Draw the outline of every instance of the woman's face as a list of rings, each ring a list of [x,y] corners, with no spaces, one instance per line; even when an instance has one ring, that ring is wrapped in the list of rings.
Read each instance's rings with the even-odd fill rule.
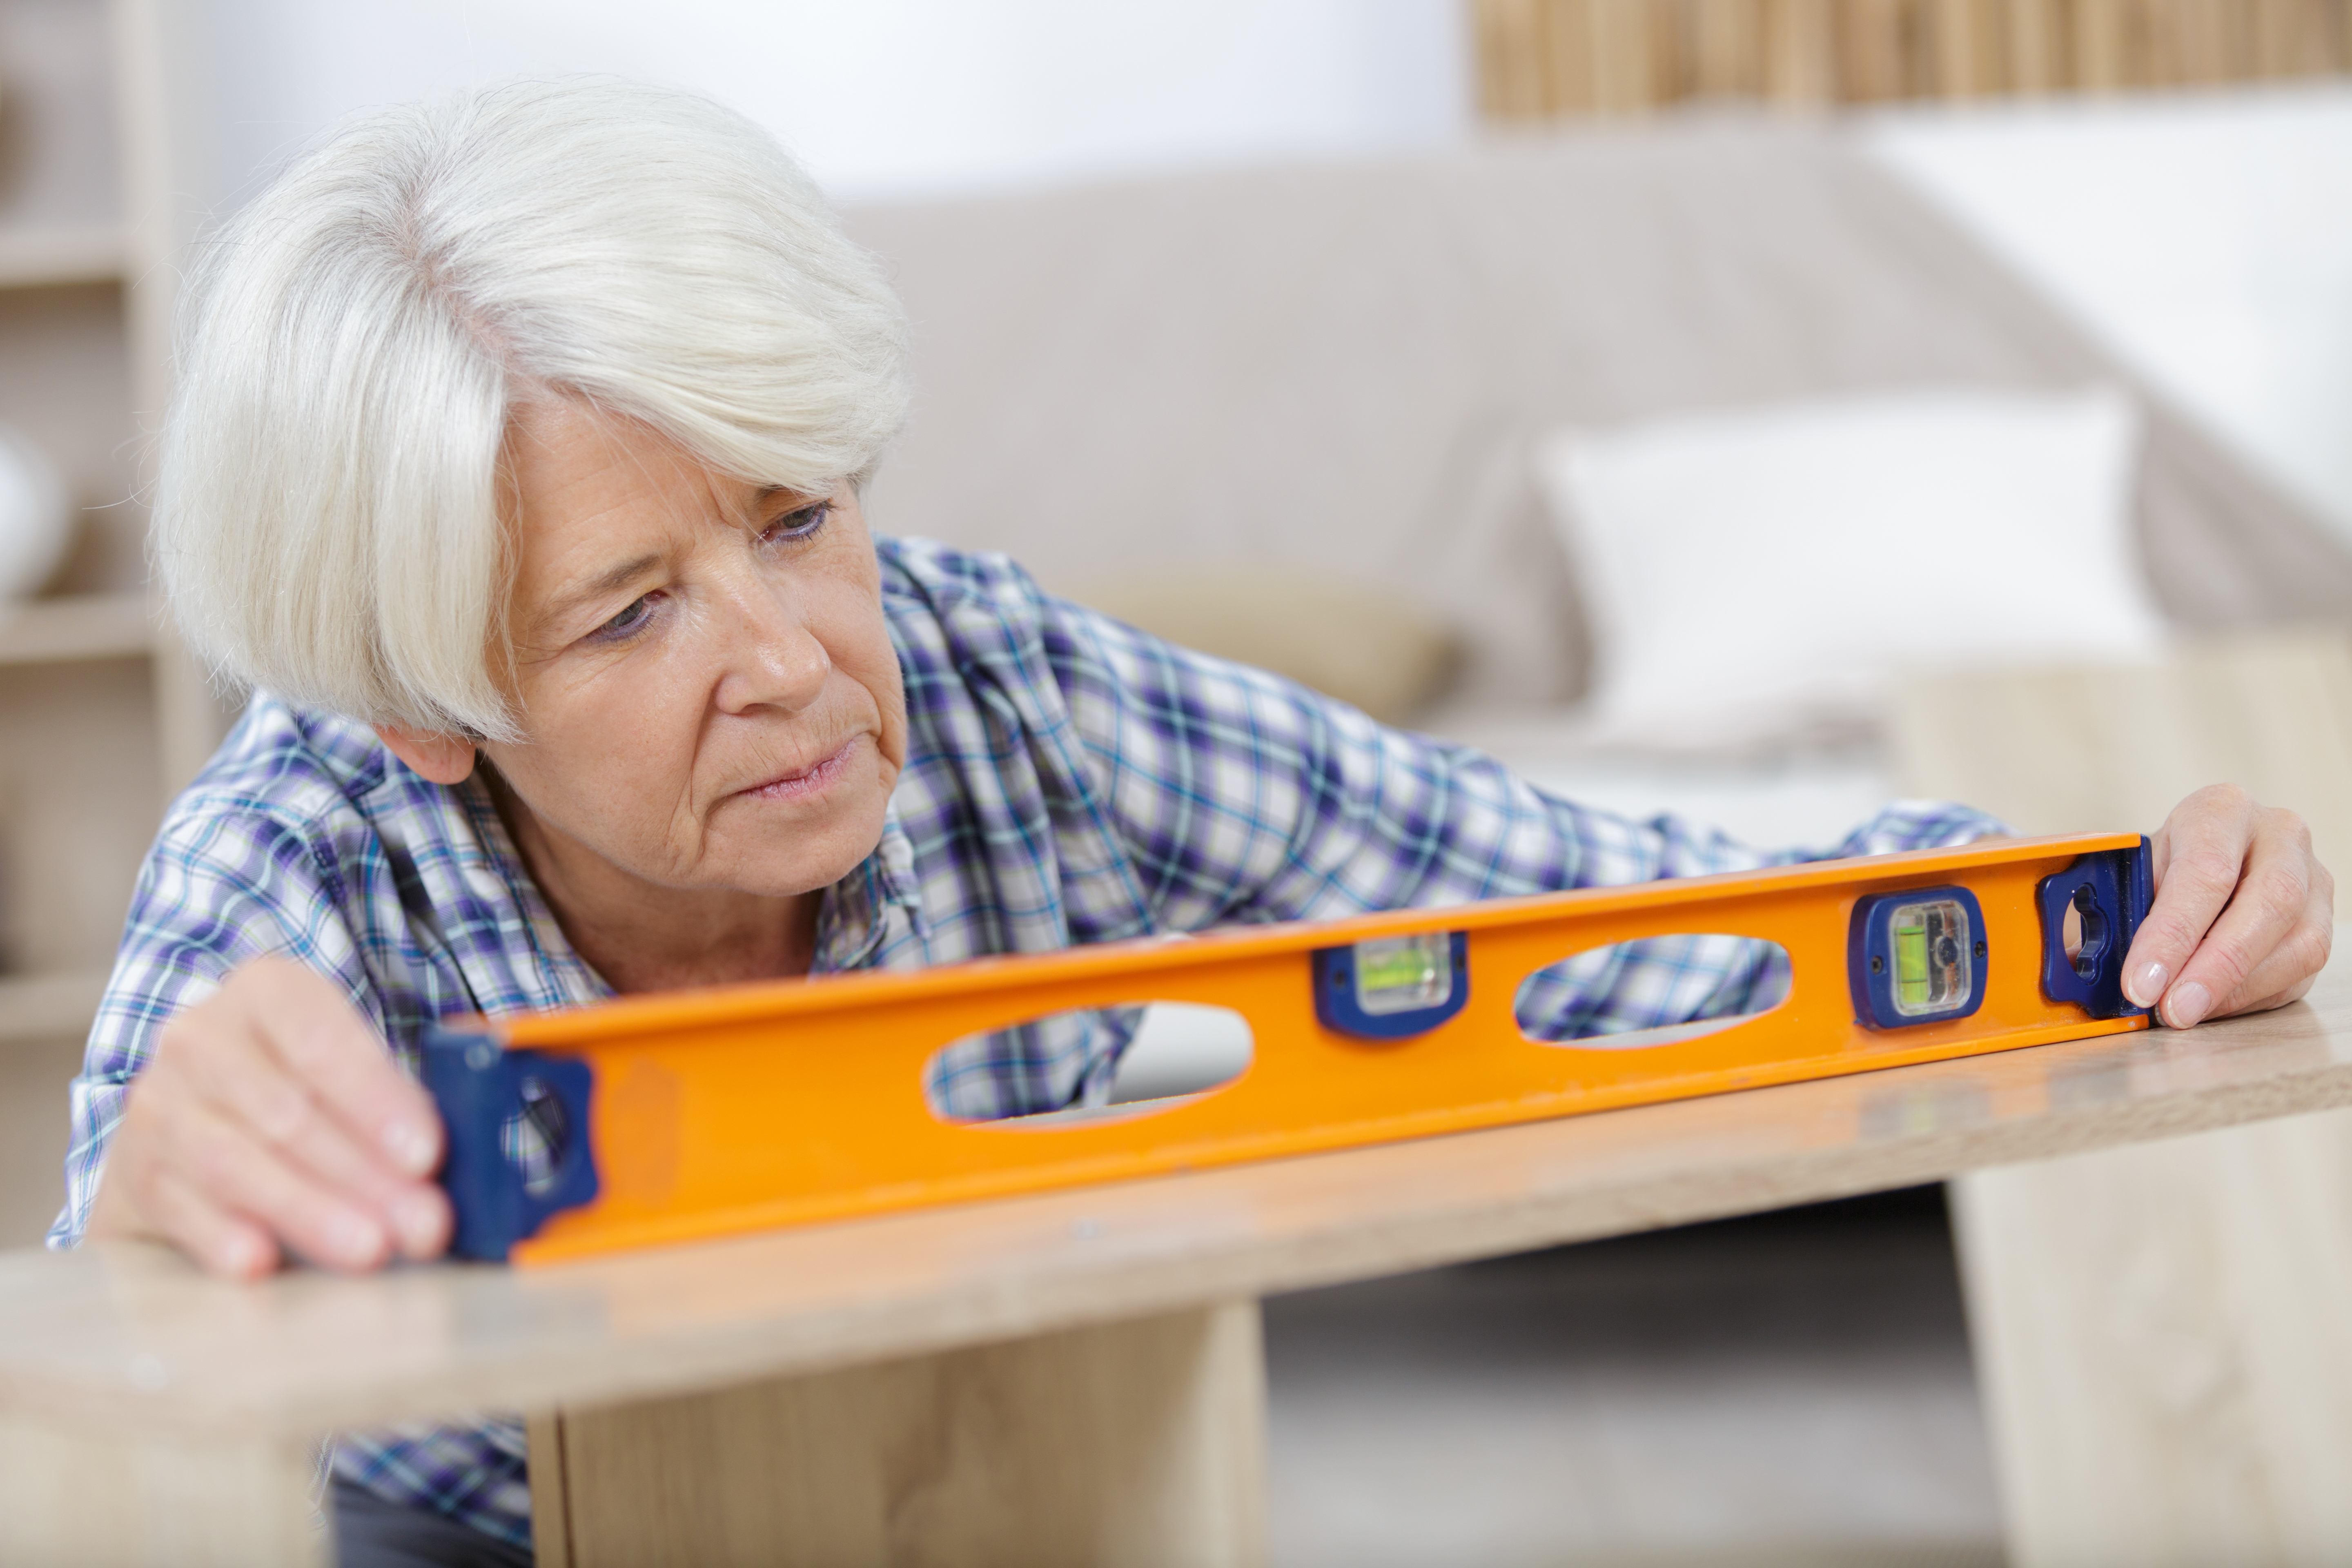
[[[853,489],[816,497],[768,489],[717,473],[650,427],[562,398],[529,404],[516,416],[509,442],[517,553],[509,626],[525,741],[481,747],[541,830],[633,877],[673,889],[723,889],[772,896],[809,892],[838,881],[879,842],[887,800],[905,760],[907,730],[900,674],[881,606],[877,562]]]

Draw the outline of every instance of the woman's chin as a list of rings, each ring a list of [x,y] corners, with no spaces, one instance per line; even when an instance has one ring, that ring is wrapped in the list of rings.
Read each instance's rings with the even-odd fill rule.
[[[851,766],[819,796],[787,803],[745,795],[730,798],[711,823],[703,858],[705,865],[725,868],[720,879],[735,889],[772,896],[788,896],[828,888],[856,869],[878,846],[887,815],[888,794],[882,786],[871,745],[861,747]]]

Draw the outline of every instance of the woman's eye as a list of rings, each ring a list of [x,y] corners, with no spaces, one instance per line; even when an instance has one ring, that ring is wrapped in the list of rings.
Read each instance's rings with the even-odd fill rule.
[[[829,516],[830,501],[820,501],[786,513],[769,525],[762,534],[763,541],[772,542],[803,539],[812,536],[821,530]]]
[[[597,628],[592,636],[599,640],[617,640],[625,637],[642,626],[650,616],[655,595],[647,595],[638,598]]]

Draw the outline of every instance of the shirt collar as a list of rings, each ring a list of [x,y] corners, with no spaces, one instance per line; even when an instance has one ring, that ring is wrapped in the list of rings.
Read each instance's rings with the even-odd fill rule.
[[[910,934],[919,941],[926,938],[916,877],[914,846],[904,826],[894,797],[887,808],[881,841],[858,867],[826,890],[820,905],[812,974],[875,965],[894,933]]]

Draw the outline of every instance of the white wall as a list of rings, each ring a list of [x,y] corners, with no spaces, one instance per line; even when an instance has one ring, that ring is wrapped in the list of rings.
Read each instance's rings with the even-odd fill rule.
[[[677,81],[717,93],[775,130],[838,198],[848,202],[971,192],[1189,166],[1438,144],[1466,133],[1472,110],[1461,0],[677,0],[656,6],[612,0],[208,0],[218,49],[220,190],[232,199],[303,139],[349,110],[525,74],[600,70]]]
[[[1920,186],[2180,405],[2200,417],[2291,492],[2352,533],[2352,89],[2318,87],[1892,116],[1873,137],[1878,154]]]
[[[181,0],[211,16],[218,100],[219,178],[198,202],[223,206],[270,171],[289,149],[347,110],[518,75],[596,69],[673,80],[712,90],[772,127],[845,203],[971,193],[1179,168],[1444,145],[1467,138],[1474,123],[1465,0]],[[2301,497],[2352,531],[2352,89],[2322,89],[1895,114],[1874,137],[1880,153],[2153,380]]]

